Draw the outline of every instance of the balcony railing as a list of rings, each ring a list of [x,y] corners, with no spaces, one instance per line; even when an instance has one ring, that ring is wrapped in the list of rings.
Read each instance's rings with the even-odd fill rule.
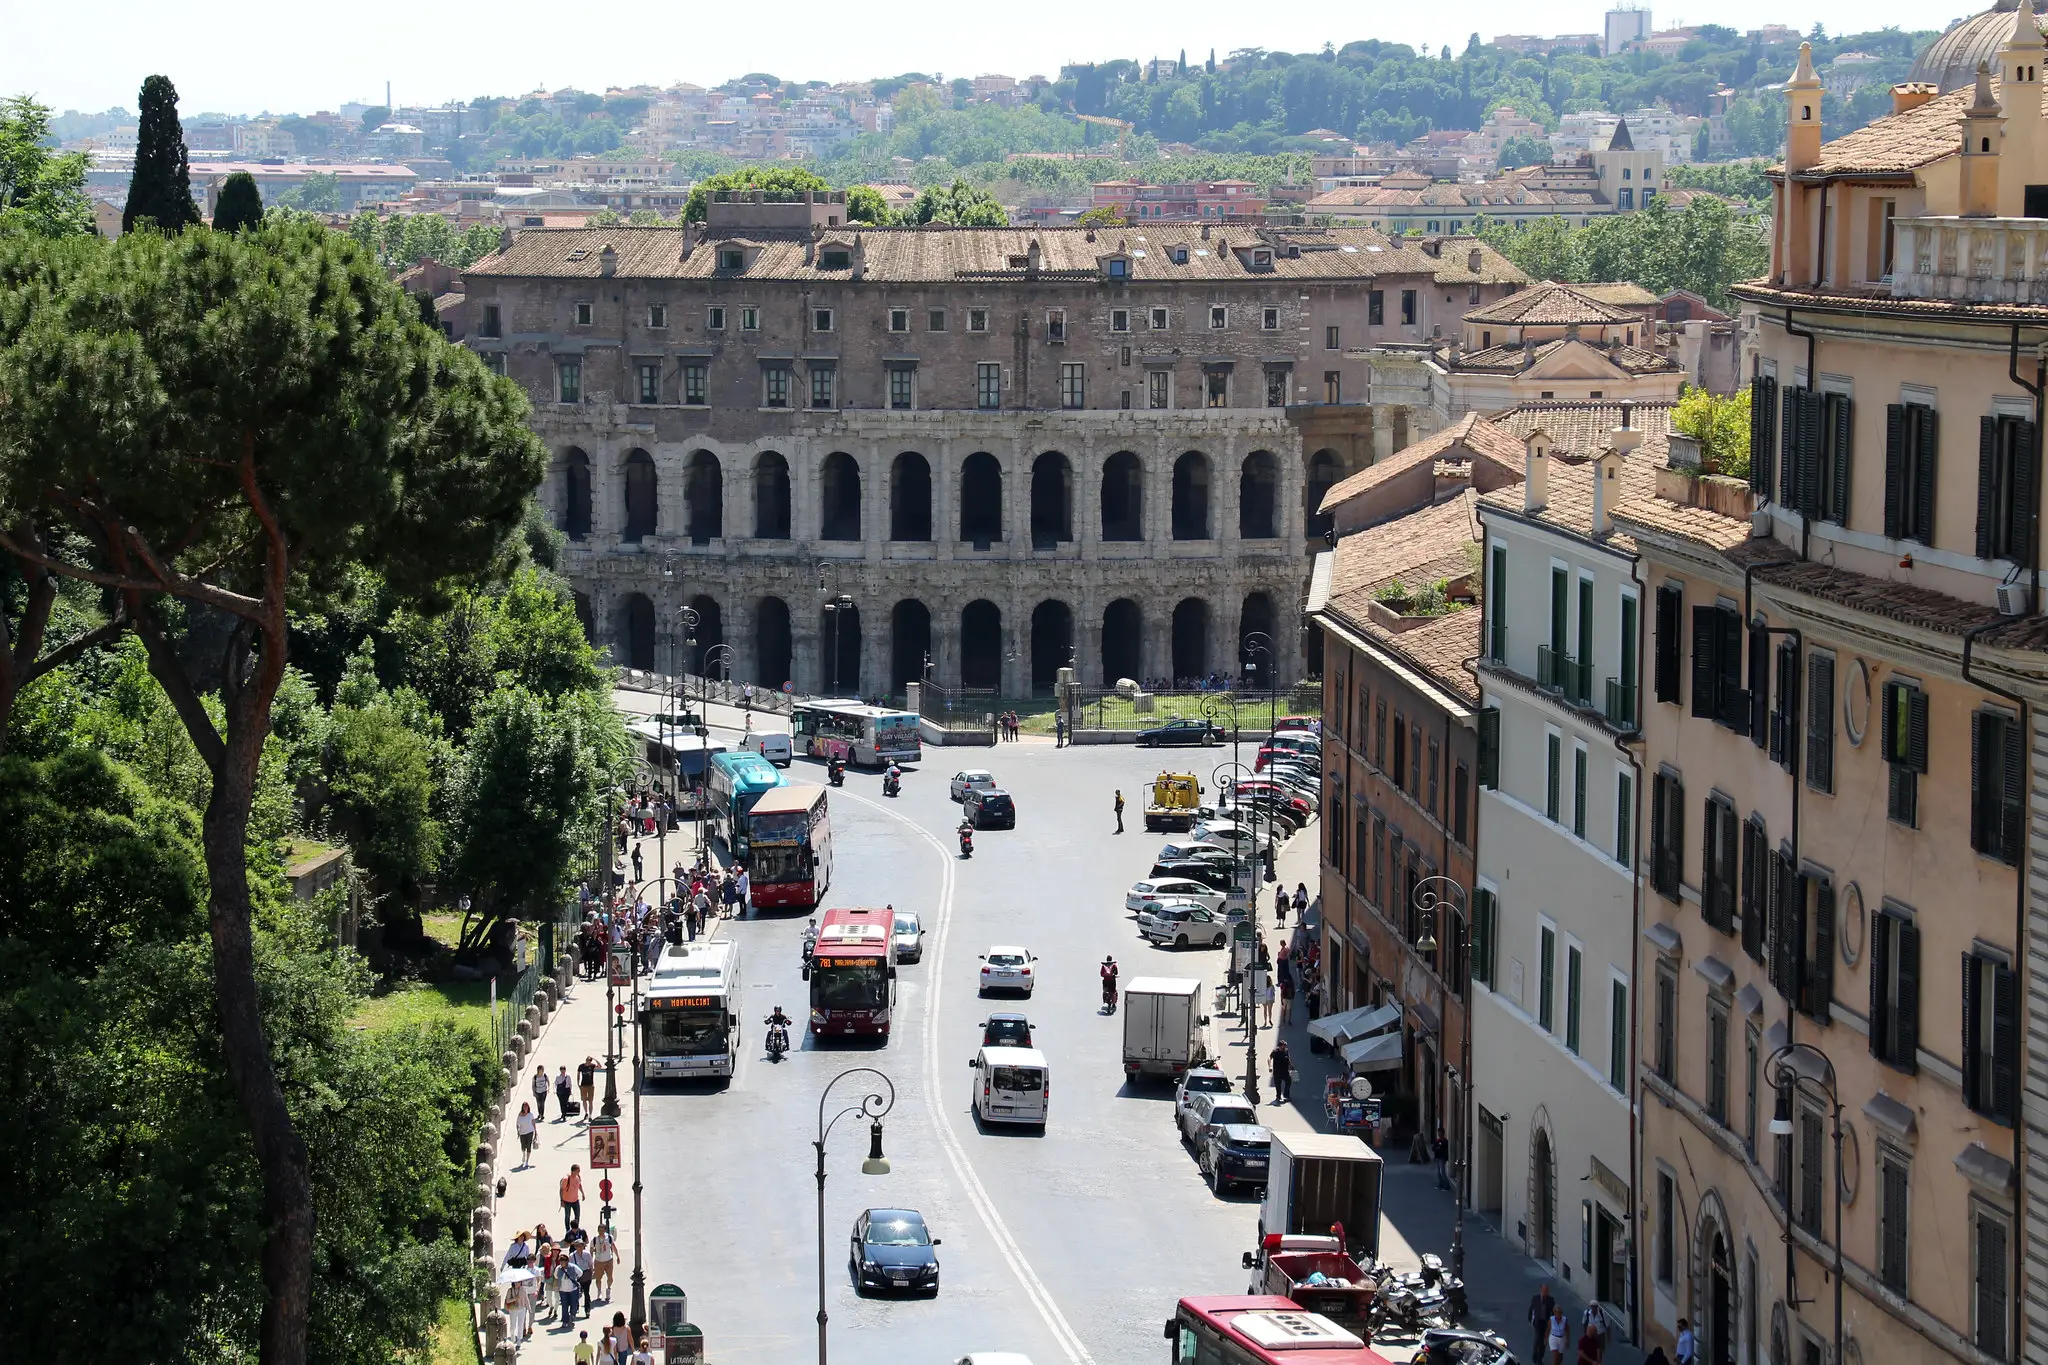
[[[1609,723],[1623,730],[1634,730],[1637,725],[1637,703],[1639,687],[1635,684],[1624,682],[1617,678],[1607,678],[1605,684],[1605,697],[1604,716]]]
[[[1590,670],[1589,666],[1547,646],[1540,646],[1538,653],[1538,680],[1539,686],[1561,693],[1564,699],[1576,705],[1589,705],[1591,701]]]
[[[2048,220],[2025,218],[1977,218],[1934,216],[1894,219],[1895,245],[1890,291],[1895,298],[1978,303],[2048,305]]]

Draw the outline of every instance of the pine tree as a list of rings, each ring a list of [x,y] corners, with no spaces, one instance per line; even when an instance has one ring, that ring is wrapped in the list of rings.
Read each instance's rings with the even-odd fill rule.
[[[1185,49],[1181,49],[1179,55],[1176,74],[1182,76],[1187,75],[1187,63]]]
[[[251,174],[245,171],[237,171],[230,175],[224,183],[218,196],[212,225],[215,231],[231,232],[261,224],[264,214],[260,192]]]
[[[1207,60],[1206,69],[1208,73],[1214,74],[1216,70],[1216,63],[1215,50],[1212,48]]]
[[[123,222],[124,233],[147,221],[172,234],[201,223],[200,213],[191,196],[188,157],[177,112],[177,92],[168,76],[151,75],[141,87],[137,150]]]

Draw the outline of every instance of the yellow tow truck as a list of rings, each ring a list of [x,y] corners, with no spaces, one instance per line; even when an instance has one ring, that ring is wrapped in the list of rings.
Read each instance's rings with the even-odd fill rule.
[[[1194,774],[1161,773],[1153,780],[1145,811],[1145,828],[1149,831],[1188,831],[1198,818],[1202,789]]]

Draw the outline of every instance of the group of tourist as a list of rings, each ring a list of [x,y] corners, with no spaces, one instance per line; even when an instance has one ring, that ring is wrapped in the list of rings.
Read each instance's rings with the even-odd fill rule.
[[[556,1321],[565,1332],[580,1319],[588,1319],[600,1293],[610,1303],[620,1250],[608,1224],[601,1224],[592,1232],[574,1225],[557,1241],[542,1222],[532,1228],[515,1233],[503,1258],[500,1282],[504,1289],[504,1308],[509,1321],[508,1338],[517,1345],[531,1338],[536,1322]],[[623,1315],[617,1316],[616,1323],[623,1327]]]

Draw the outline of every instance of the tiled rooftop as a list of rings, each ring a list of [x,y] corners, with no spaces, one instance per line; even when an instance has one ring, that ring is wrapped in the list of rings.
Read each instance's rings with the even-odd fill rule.
[[[1472,567],[1468,547],[1479,542],[1474,495],[1469,493],[1340,539],[1333,551],[1327,609],[1353,630],[1398,656],[1473,704],[1480,700],[1476,680],[1463,665],[1479,653],[1483,611],[1470,606],[1395,632],[1373,620],[1370,608],[1378,589],[1397,579],[1417,587],[1466,575]]]
[[[1728,517],[1706,508],[1680,504],[1655,496],[1625,500],[1617,505],[1613,514],[1617,523],[1686,539],[1713,549],[1724,551],[1739,545],[1751,536],[1748,520]]]
[[[1496,324],[1546,326],[1578,324],[1587,325],[1626,325],[1638,321],[1635,315],[1595,299],[1574,286],[1545,281],[1464,314],[1463,321]]]
[[[1504,345],[1460,353],[1448,362],[1455,370],[1472,371],[1514,372],[1543,359],[1563,346],[1578,345],[1592,349],[1623,372],[1635,375],[1682,372],[1683,367],[1661,354],[1629,346],[1609,347],[1593,341],[1559,338],[1528,348]]]
[[[1548,477],[1546,507],[1532,513],[1523,510],[1525,492],[1522,486],[1499,489],[1480,499],[1488,509],[1509,512],[1585,538],[1592,535],[1594,481],[1599,467],[1590,460],[1577,463],[1553,460]],[[1655,496],[1656,471],[1668,461],[1668,431],[1648,436],[1622,461],[1619,496],[1615,500],[1615,506]],[[1631,554],[1636,546],[1633,539],[1617,526],[1603,540],[1604,544]],[[1608,443],[1604,440],[1590,453],[1596,453]]]
[[[1480,457],[1495,460],[1518,475],[1525,455],[1520,442],[1489,426],[1476,413],[1465,416],[1437,434],[1414,443],[1331,487],[1317,509],[1321,514],[1424,462],[1433,462],[1451,454],[1455,446],[1467,446]]]
[[[1622,425],[1622,403],[1606,401],[1557,401],[1525,403],[1493,415],[1488,420],[1520,442],[1531,432],[1541,429],[1567,459],[1585,459],[1607,447],[1609,432]],[[1673,404],[1640,402],[1631,405],[1629,426],[1645,433],[1647,446],[1649,438],[1670,433]]]
[[[1305,207],[1309,213],[1341,209],[1459,208],[1476,211],[1489,207],[1546,206],[1581,210],[1598,206],[1602,202],[1592,193],[1531,188],[1517,181],[1503,180],[1474,184],[1441,182],[1411,189],[1397,185],[1339,187],[1315,196]]]

